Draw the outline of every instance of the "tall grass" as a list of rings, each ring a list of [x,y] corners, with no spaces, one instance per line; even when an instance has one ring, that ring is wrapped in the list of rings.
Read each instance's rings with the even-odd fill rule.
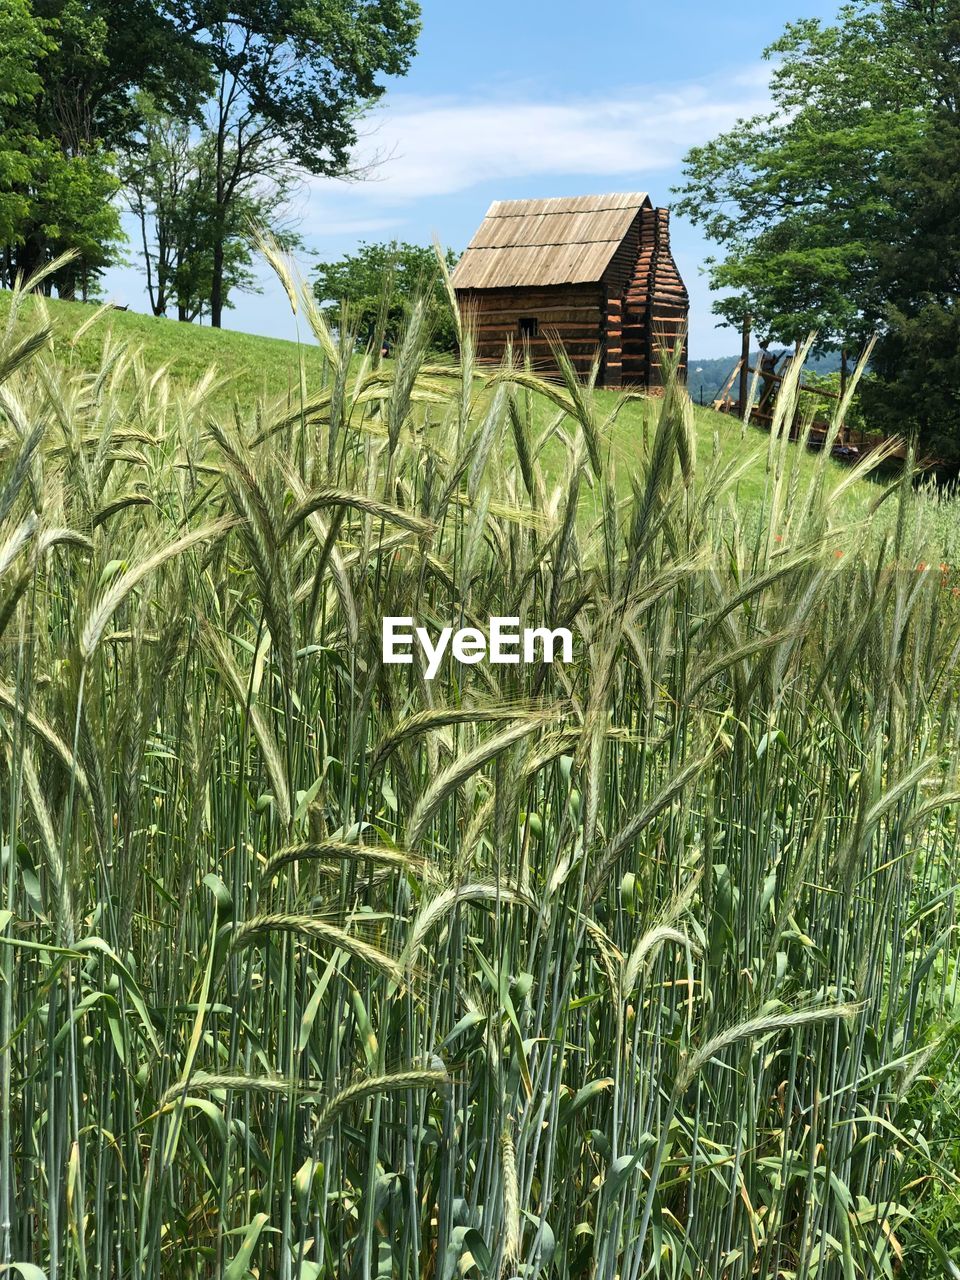
[[[923,1099],[955,1048],[959,608],[930,543],[927,512],[905,481],[860,529],[836,530],[825,454],[808,484],[779,422],[771,438],[763,512],[736,509],[736,470],[695,454],[690,401],[674,381],[651,406],[628,501],[618,500],[606,443],[611,424],[589,385],[542,383],[527,370],[476,374],[466,331],[462,368],[430,365],[417,315],[389,371],[334,340],[305,295],[300,304],[326,355],[326,377],[292,407],[239,406],[230,422],[211,414],[209,380],[186,393],[109,342],[95,374],[66,369],[39,330],[8,326],[0,353],[0,806],[0,1267],[53,1277],[598,1277],[874,1277],[892,1274],[927,1190],[955,1197],[957,1179],[924,1129]],[[575,630],[573,666],[443,666],[437,677],[381,662],[381,617],[404,614],[435,630],[500,614]],[[547,443],[563,445],[560,474],[541,465]]]

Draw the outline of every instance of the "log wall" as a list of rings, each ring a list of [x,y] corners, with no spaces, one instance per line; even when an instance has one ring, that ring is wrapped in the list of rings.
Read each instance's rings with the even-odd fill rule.
[[[638,214],[605,271],[602,282],[606,299],[605,314],[605,341],[600,379],[600,384],[609,387],[621,387],[623,379],[623,310],[624,298],[633,278],[641,248],[641,239],[644,215],[648,211],[644,209]]]
[[[559,337],[577,372],[586,378],[601,347],[606,316],[606,296],[600,283],[580,286],[571,285],[521,289],[460,290],[457,295],[462,312],[475,333],[477,358],[486,362],[499,362],[511,340],[518,360],[528,350],[535,371],[549,377],[559,372],[549,339]],[[539,331],[535,338],[523,338],[520,333],[520,320],[535,317]]]
[[[657,387],[664,385],[657,346],[674,349],[678,341],[683,343],[681,375],[686,378],[689,298],[670,249],[668,209],[642,210],[641,243],[635,271],[624,295],[622,376],[624,384]]]

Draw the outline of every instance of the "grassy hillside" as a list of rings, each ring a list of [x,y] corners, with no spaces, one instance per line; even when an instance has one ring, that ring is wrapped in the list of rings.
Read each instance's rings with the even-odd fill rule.
[[[740,464],[743,472],[732,494],[737,503],[752,507],[762,503],[768,484],[769,435],[766,431],[750,426],[746,427],[734,417],[694,406],[695,437],[698,458],[705,462],[716,457],[724,464]],[[640,451],[652,440],[659,408],[658,400],[639,395],[628,400],[618,416],[610,434],[611,460],[617,469],[621,492],[627,487],[630,475],[635,471]],[[874,486],[860,484],[849,494],[846,500],[852,513],[859,510],[864,501],[876,497]],[[797,461],[800,480],[805,483],[811,479],[817,465],[816,455],[804,450]],[[841,481],[847,469],[832,460],[825,465],[831,484]],[[602,392],[597,398],[609,412],[615,406],[616,392]],[[792,465],[795,447],[790,445],[788,449]]]
[[[297,395],[299,359],[302,354],[309,379],[319,377],[322,362],[319,348],[312,343],[299,348],[294,342],[182,323],[174,320],[118,310],[106,313],[71,345],[78,330],[95,315],[96,307],[83,303],[46,300],[40,304],[34,301],[24,303],[22,323],[28,322],[39,304],[48,307],[55,331],[58,355],[91,370],[99,365],[105,345],[111,341],[126,343],[141,349],[146,367],[152,369],[167,368],[175,381],[182,384],[196,383],[213,365],[225,383],[219,398],[228,406],[236,396],[241,402]],[[0,324],[4,324],[9,313],[11,294],[0,290]]]
[[[31,300],[24,304],[19,324],[27,326],[40,305],[47,307],[54,326],[57,355],[69,365],[96,370],[107,344],[124,343],[140,350],[147,370],[166,369],[175,385],[194,385],[213,366],[221,381],[210,402],[224,413],[230,413],[235,402],[249,408],[259,400],[297,402],[300,360],[309,390],[315,392],[323,375],[322,353],[311,337],[301,345],[289,341],[189,324],[132,312],[107,311],[78,337],[77,332],[94,317],[96,308],[88,304],[47,300],[41,303]],[[757,429],[745,430],[734,418],[694,407],[698,455],[708,459],[717,447],[724,463],[749,456],[753,458],[736,487],[736,501],[752,507],[761,501],[766,487],[767,434]],[[649,442],[657,410],[656,404],[640,396],[627,401],[609,432],[609,457],[617,470],[620,492],[626,493],[645,438]],[[596,405],[603,418],[612,412],[617,400],[616,392],[598,392]],[[801,477],[806,480],[813,474],[814,458],[810,454],[800,461]],[[9,314],[10,294],[0,290],[0,326]],[[546,462],[559,466],[559,446],[549,447]],[[830,463],[830,474],[839,481],[844,469]],[[540,405],[537,412],[544,420],[549,417],[550,406]],[[855,498],[848,499],[852,512],[862,504]]]

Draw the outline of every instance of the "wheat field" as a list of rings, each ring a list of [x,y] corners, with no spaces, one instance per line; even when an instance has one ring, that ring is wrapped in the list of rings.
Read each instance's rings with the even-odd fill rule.
[[[325,370],[286,405],[238,404],[231,419],[211,410],[213,376],[185,389],[109,341],[93,374],[62,361],[41,318],[19,323],[32,281],[13,300],[0,353],[0,1269],[31,1279],[544,1277],[851,1280],[921,1274],[919,1258],[959,1275],[944,1241],[960,1200],[942,1088],[956,1057],[960,605],[943,544],[943,511],[904,480],[874,488],[870,517],[847,529],[827,450],[803,473],[780,419],[770,437],[761,507],[737,506],[738,464],[696,454],[690,401],[676,380],[654,401],[625,498],[607,447],[612,415],[569,369],[553,384],[520,367],[476,369],[467,319],[458,366],[431,363],[422,311],[415,309],[390,370],[331,332],[290,280],[291,299],[320,342]],[[383,664],[380,620],[405,614],[434,630],[505,616],[574,632],[575,662],[518,666]],[[863,464],[838,486],[865,485]]]

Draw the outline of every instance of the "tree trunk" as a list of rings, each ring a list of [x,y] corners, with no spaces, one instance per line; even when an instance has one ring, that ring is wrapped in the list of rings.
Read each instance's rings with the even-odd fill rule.
[[[211,325],[216,328],[222,328],[224,250],[222,228],[218,228],[213,250],[212,267],[212,280],[210,305]]]
[[[214,223],[214,236],[210,306],[211,327],[222,328],[225,218],[225,152],[227,121],[229,108],[224,101],[224,81],[221,80],[216,148]]]
[[[17,273],[22,275],[25,280],[29,279],[42,263],[42,251],[38,237],[31,233],[17,251]],[[41,286],[41,291],[45,296],[49,296],[50,284],[50,277],[48,276]]]

